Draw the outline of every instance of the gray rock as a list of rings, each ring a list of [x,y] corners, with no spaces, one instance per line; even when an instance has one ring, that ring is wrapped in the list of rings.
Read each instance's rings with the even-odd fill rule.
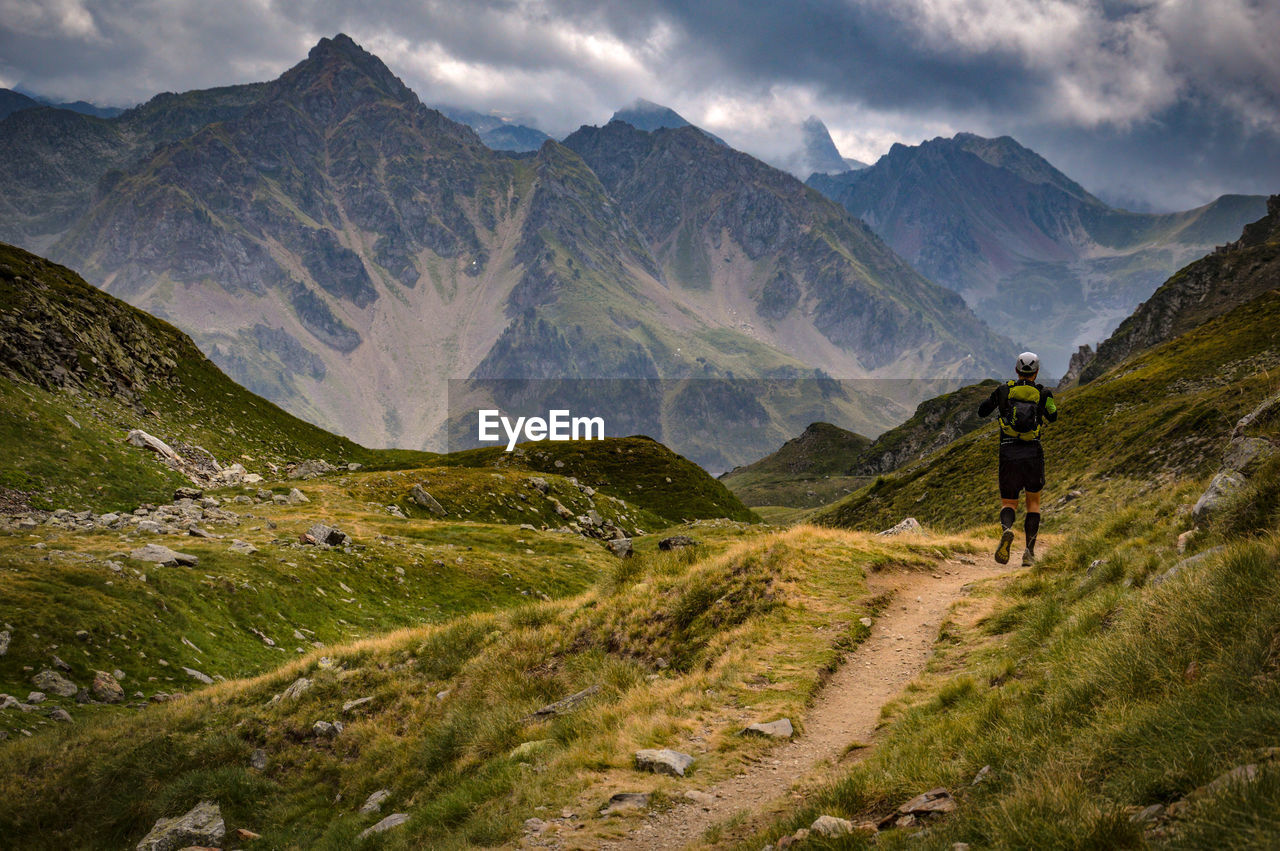
[[[810,833],[825,837],[837,837],[851,834],[855,832],[854,824],[850,821],[845,819],[828,815],[824,815],[817,818],[811,825],[809,829]]]
[[[213,537],[210,533],[193,522],[187,529],[188,536],[204,539],[210,539]]]
[[[676,535],[660,540],[658,546],[660,550],[667,551],[689,547],[698,546],[700,542],[686,535]]]
[[[547,822],[539,818],[532,817],[524,821],[523,826],[525,832],[535,834],[542,833],[548,826]]]
[[[148,544],[145,546],[131,551],[130,557],[137,560],[155,563],[170,566],[176,565],[191,566],[198,564],[198,557],[191,554],[178,552],[159,544]]]
[[[709,807],[714,804],[716,800],[716,796],[699,790],[687,790],[682,797],[704,807]]]
[[[917,534],[923,531],[921,524],[913,517],[907,517],[902,521],[889,529],[884,530],[878,535],[887,536],[894,536],[904,534]]]
[[[293,505],[305,504],[310,502],[309,498],[300,490],[296,487],[291,489],[286,498],[288,504]]]
[[[96,671],[91,688],[92,693],[97,700],[106,703],[120,703],[125,697],[124,690],[112,674],[104,671]]]
[[[312,687],[312,681],[304,677],[299,677],[283,691],[279,697],[282,700],[295,700]]]
[[[211,677],[197,670],[187,667],[183,667],[182,670],[190,677],[206,685],[212,685],[214,681]]]
[[[26,703],[34,705],[37,705],[43,702],[47,699],[45,693],[38,691],[33,691],[28,694]]]
[[[10,645],[11,639],[11,635],[9,631],[5,630],[6,631],[0,631],[0,656],[6,655]]]
[[[49,716],[52,720],[64,723],[70,723],[72,719],[71,715],[64,709],[60,708],[55,708],[49,712]]]
[[[561,503],[556,497],[549,497],[553,509],[558,516],[564,519],[569,519],[574,516],[572,511]]]
[[[549,484],[543,477],[529,477],[529,483],[542,494],[547,494],[549,490]]]
[[[970,785],[977,785],[985,781],[989,776],[992,770],[990,765],[984,765],[975,775]]]
[[[143,520],[137,524],[137,531],[150,534],[165,534],[169,531],[164,525],[153,520]]]
[[[232,484],[241,482],[245,477],[247,471],[241,464],[235,463],[219,472],[219,477],[226,483]]]
[[[247,555],[251,555],[258,552],[257,548],[250,543],[236,538],[228,548],[229,551]]]
[[[790,739],[794,734],[794,727],[787,717],[767,723],[753,723],[742,731],[743,735],[754,735],[772,738],[779,738]]]
[[[178,461],[179,457],[176,452],[163,441],[139,429],[129,431],[126,438],[127,442],[136,447],[148,449],[169,460]]]
[[[1140,811],[1133,814],[1130,818],[1130,822],[1139,824],[1143,823],[1156,821],[1164,811],[1164,806],[1158,803],[1149,805]]]
[[[389,789],[379,789],[369,795],[358,811],[361,814],[368,814],[380,811],[383,802],[389,797],[391,793]]]
[[[1252,763],[1237,766],[1222,774],[1209,783],[1196,789],[1187,796],[1190,800],[1210,796],[1231,786],[1244,786],[1256,780],[1259,775],[1258,765]]]
[[[150,832],[136,846],[137,851],[174,851],[192,846],[220,847],[226,831],[220,809],[215,802],[202,801],[184,815],[169,819],[162,818],[157,821]]]
[[[265,771],[268,765],[268,756],[264,749],[259,748],[254,750],[250,756],[250,766],[254,769],[260,771]]]
[[[1237,437],[1231,441],[1221,466],[1223,470],[1232,471],[1245,475],[1250,475],[1277,453],[1274,445],[1268,439],[1253,437]]]
[[[346,701],[342,706],[342,712],[345,714],[370,703],[375,699],[371,696],[359,698]]]
[[[55,671],[45,669],[36,674],[32,679],[36,687],[43,692],[52,693],[64,697],[74,697],[80,689],[75,684]]]
[[[289,468],[288,478],[292,480],[314,478],[321,475],[333,472],[337,469],[327,462],[315,459],[304,461]]]
[[[334,738],[342,732],[344,728],[343,722],[330,722],[322,720],[318,720],[313,724],[312,733],[318,738],[326,738],[330,739]]]
[[[345,546],[351,543],[349,536],[337,529],[317,522],[311,526],[304,535],[305,540],[310,538],[310,542],[332,546]]]
[[[936,788],[919,795],[900,806],[897,812],[902,815],[913,815],[918,816],[953,812],[956,808],[955,801],[945,788]]]
[[[610,540],[607,544],[612,553],[621,558],[627,558],[633,556],[633,543],[631,538],[622,537]]]
[[[1262,402],[1250,413],[1239,420],[1232,431],[1232,437],[1238,437],[1257,420],[1266,418],[1280,403],[1280,393],[1276,393]]]
[[[650,795],[645,793],[618,793],[613,795],[600,811],[600,815],[607,816],[619,813],[644,809],[649,805]]]
[[[444,516],[448,513],[440,503],[420,484],[415,484],[410,491],[410,497],[416,504],[434,514],[440,516]]]
[[[635,762],[637,769],[681,777],[685,776],[685,772],[694,761],[692,756],[668,749],[643,749],[635,753]]]
[[[1205,491],[1196,503],[1192,510],[1193,516],[1198,520],[1206,519],[1216,512],[1222,509],[1231,498],[1245,487],[1246,481],[1244,476],[1226,469],[1216,474]]]
[[[188,499],[195,500],[203,497],[203,491],[197,488],[191,487],[180,487],[176,489],[173,499],[176,502],[183,499]]]
[[[1223,546],[1219,545],[1187,558],[1181,560],[1167,570],[1151,579],[1148,583],[1153,587],[1158,587],[1188,568],[1196,566],[1211,556],[1223,550]]]
[[[359,838],[363,839],[371,835],[387,831],[408,821],[410,816],[401,812],[387,816],[359,834]]]

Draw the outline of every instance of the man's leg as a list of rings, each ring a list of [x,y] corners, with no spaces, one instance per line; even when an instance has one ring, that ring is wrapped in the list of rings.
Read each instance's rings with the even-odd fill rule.
[[[1024,530],[1026,542],[1026,547],[1023,557],[1023,565],[1028,566],[1034,563],[1035,559],[1034,549],[1040,521],[1040,492],[1026,492],[1027,510],[1024,521]]]
[[[1016,518],[1017,498],[1011,499],[1002,497],[1002,507],[1000,517],[1002,528],[1001,538],[994,555],[995,560],[1001,564],[1006,564],[1009,559],[1011,547],[1015,536],[1012,527]]]

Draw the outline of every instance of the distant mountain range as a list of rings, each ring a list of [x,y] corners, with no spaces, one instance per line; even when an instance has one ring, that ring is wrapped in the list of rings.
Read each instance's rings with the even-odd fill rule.
[[[491,149],[521,152],[536,151],[546,141],[551,138],[548,134],[507,117],[454,106],[437,106],[436,109],[453,121],[470,126],[480,137],[482,142]]]
[[[956,378],[989,374],[1007,359],[1010,344],[986,328],[955,294],[920,277],[857,219],[792,178],[691,128],[645,132],[621,122],[578,131],[560,144],[546,140],[535,155],[494,152],[474,131],[425,106],[378,60],[344,36],[321,40],[306,59],[273,82],[160,96],[109,121],[59,110],[23,110],[0,122],[0,141],[13,168],[0,175],[0,238],[47,253],[110,291],[182,327],[233,378],[299,415],[370,445],[439,446],[446,417],[444,383],[447,378],[694,378],[919,376]],[[722,468],[762,454],[801,426],[769,410],[757,429],[759,447],[711,447],[697,459]],[[901,419],[917,399],[843,411],[860,429],[873,434]]]
[[[111,118],[119,115],[125,111],[122,107],[103,107],[83,101],[67,102],[55,102],[45,98],[8,89],[0,88],[0,120],[18,110],[46,107],[65,110],[87,115],[104,118]]]
[[[1236,236],[1242,226],[1264,214],[1264,196],[1225,196],[1196,210],[1167,214],[1140,214],[1108,207],[1035,153],[1008,137],[989,139],[961,133],[951,139],[937,138],[912,147],[897,144],[872,167],[839,175],[814,175],[808,183],[862,219],[925,276],[958,292],[991,327],[1040,353],[1047,373],[1061,375],[1076,344],[1100,341],[1172,272]]]

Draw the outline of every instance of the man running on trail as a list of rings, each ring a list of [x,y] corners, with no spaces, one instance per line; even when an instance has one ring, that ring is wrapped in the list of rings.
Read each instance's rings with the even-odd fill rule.
[[[994,557],[1001,564],[1008,563],[1014,536],[1013,528],[1021,490],[1026,490],[1026,513],[1024,523],[1026,543],[1022,564],[1027,567],[1035,562],[1034,548],[1040,520],[1040,497],[1045,481],[1044,455],[1040,437],[1044,423],[1057,420],[1057,408],[1050,391],[1035,382],[1040,365],[1038,355],[1025,351],[1016,359],[1015,370],[1018,378],[1000,385],[978,408],[978,415],[983,418],[998,410],[1000,430],[999,485],[1002,507],[1000,514],[1002,535]]]

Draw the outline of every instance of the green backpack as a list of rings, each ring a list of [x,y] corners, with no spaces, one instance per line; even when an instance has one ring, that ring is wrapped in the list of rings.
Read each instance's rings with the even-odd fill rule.
[[[1010,379],[1007,383],[1008,390],[1005,395],[1005,404],[1001,406],[1000,417],[1000,427],[1003,435],[1024,440],[1034,440],[1039,438],[1042,426],[1041,413],[1040,414],[1043,386],[1036,384],[1024,384]]]

